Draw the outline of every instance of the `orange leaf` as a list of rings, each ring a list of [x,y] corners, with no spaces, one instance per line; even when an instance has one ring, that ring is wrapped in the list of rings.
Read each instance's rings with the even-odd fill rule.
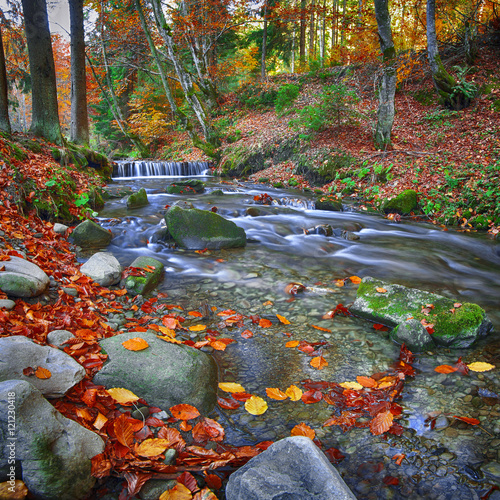
[[[228,345],[220,340],[215,340],[217,341],[211,341],[210,344],[211,347],[216,350],[223,351],[226,349],[227,346]]]
[[[179,404],[169,408],[169,410],[174,417],[183,420],[188,420],[196,418],[200,415],[199,411],[194,406],[187,404]]]
[[[384,288],[378,287],[376,289],[377,292],[381,293],[385,293],[388,291]]]
[[[174,338],[167,336],[161,336],[157,335],[157,338],[170,343],[178,344],[182,344],[182,342]]]
[[[262,304],[265,306],[269,305],[273,305],[273,301],[272,303],[270,300],[267,301]]]
[[[135,447],[135,452],[139,455],[145,457],[153,457],[159,455],[165,451],[169,445],[169,439],[151,438],[147,439]]]
[[[253,337],[253,332],[249,331],[251,330],[245,329],[241,334],[242,337],[246,339]]]
[[[121,414],[113,423],[113,427],[116,438],[120,444],[130,448],[133,442],[134,434],[133,426],[129,421],[125,414]]]
[[[176,335],[175,330],[159,325],[154,325],[156,326],[158,326],[158,330],[165,335],[169,336],[170,337],[176,337]],[[153,325],[150,325],[150,327],[153,326]]]
[[[162,320],[163,325],[171,329],[175,329],[178,327],[180,327],[180,324],[178,320],[169,316],[165,316]]]
[[[300,342],[296,340],[292,341],[288,341],[285,345],[285,347],[289,348],[293,348],[299,345]]]
[[[393,414],[389,410],[379,413],[371,420],[369,424],[372,434],[377,435],[383,434],[385,432],[392,426],[393,420]]]
[[[159,498],[159,500],[192,500],[193,497],[191,491],[187,487],[180,483],[177,483],[174,487],[163,492]]]
[[[188,314],[189,316],[198,317],[203,317],[203,315],[198,311],[189,311]]]
[[[453,418],[455,418],[471,425],[476,425],[480,424],[480,421],[478,419],[467,417],[463,417],[454,415]]]
[[[439,373],[446,374],[448,374],[456,371],[456,368],[453,367],[449,365],[439,365],[433,370]]]
[[[326,328],[321,327],[316,325],[311,324],[310,326],[313,328],[318,329],[316,330],[324,331],[330,333],[331,333],[331,330]]]
[[[328,366],[328,362],[322,357],[324,356],[318,356],[313,358],[310,362],[310,365],[315,368],[319,370],[320,370]]]
[[[192,425],[188,424],[188,422],[184,420],[182,420],[179,426],[182,431],[187,432],[191,430],[192,429]]]
[[[271,326],[272,326],[272,322],[270,320],[263,318],[262,317],[259,321],[259,326],[263,328],[267,328]]]
[[[293,427],[291,431],[291,436],[303,436],[308,437],[312,440],[314,440],[315,436],[315,431],[305,423],[300,423]]]
[[[50,378],[52,374],[51,374],[50,370],[47,369],[42,367],[38,367],[35,371],[35,376],[40,379],[48,379]]]
[[[145,340],[139,337],[135,337],[121,343],[127,349],[133,351],[139,351],[147,348],[150,345]]]
[[[403,454],[397,454],[393,456],[392,459],[395,460],[395,464],[399,466],[401,465],[402,461],[405,457],[407,455]]]
[[[348,279],[350,279],[352,283],[357,284],[361,283],[362,280],[363,279],[357,276],[352,276]]]
[[[288,395],[286,394],[278,388],[266,388],[266,393],[269,398],[277,400],[283,400],[288,399]]]
[[[377,386],[377,383],[373,378],[364,376],[357,376],[356,380],[359,384],[363,386],[363,387],[372,388]]]
[[[343,287],[345,285],[345,281],[342,279],[338,279],[334,280],[335,285],[338,287]]]
[[[281,323],[286,325],[290,324],[290,321],[288,320],[284,317],[278,314],[276,314],[277,317]]]
[[[104,415],[99,412],[93,424],[94,427],[99,430],[103,427],[108,420]]]
[[[206,329],[206,325],[198,324],[199,325],[194,325],[189,327],[189,330],[196,332],[198,331],[202,331]]]

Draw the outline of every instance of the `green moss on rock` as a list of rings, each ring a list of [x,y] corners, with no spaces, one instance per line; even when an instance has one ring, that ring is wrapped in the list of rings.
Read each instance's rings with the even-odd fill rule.
[[[394,198],[387,200],[383,203],[383,209],[386,213],[391,212],[396,212],[404,214],[408,214],[412,211],[417,207],[417,192],[411,189],[409,189],[402,192]]]
[[[144,188],[142,188],[138,191],[130,195],[127,200],[127,208],[132,208],[130,209],[139,208],[145,206],[149,204],[147,194]]]

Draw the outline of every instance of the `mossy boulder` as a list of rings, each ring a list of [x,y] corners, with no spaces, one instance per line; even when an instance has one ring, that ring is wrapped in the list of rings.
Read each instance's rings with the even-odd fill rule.
[[[143,272],[135,272],[123,279],[121,283],[121,286],[126,288],[130,295],[135,295],[144,294],[154,289],[160,282],[163,278],[164,272],[164,264],[161,262],[153,258],[144,256],[137,257],[128,268],[143,270]]]
[[[246,245],[246,235],[245,231],[234,223],[213,212],[196,209],[184,210],[177,206],[170,209],[165,216],[165,220],[170,234],[179,246],[189,249],[198,250],[207,248],[210,249],[216,249],[242,247]]]
[[[390,333],[390,338],[394,341],[400,344],[404,344],[411,352],[416,353],[434,349],[435,348],[435,344],[431,334],[427,330],[417,319],[410,319],[403,322],[396,326]]]
[[[458,305],[457,301],[440,295],[387,282],[369,277],[364,277],[359,286],[356,299],[350,308],[351,313],[355,315],[377,323],[381,323],[393,328],[411,318],[419,321],[424,320],[429,324],[434,324],[432,338],[437,345],[452,348],[466,348],[473,344],[478,338],[487,335],[492,329],[492,324],[483,309],[475,304],[465,302]],[[387,290],[384,292],[376,291],[378,289]]]
[[[343,210],[341,201],[333,197],[329,196],[321,195],[316,198],[315,203],[315,207],[317,210],[334,211],[341,211]]]
[[[198,194],[204,192],[205,188],[205,184],[201,180],[195,179],[191,179],[184,181],[178,181],[172,184],[167,187],[167,194]]]
[[[409,189],[402,192],[394,198],[386,200],[385,201],[382,206],[383,210],[387,213],[392,212],[397,212],[403,214],[408,214],[416,208],[418,204],[417,199],[417,191]]]
[[[109,245],[113,235],[107,230],[103,228],[96,223],[89,219],[87,219],[74,228],[70,238],[73,243],[83,248],[103,248]]]
[[[138,208],[145,206],[149,204],[147,194],[144,188],[141,188],[140,190],[130,195],[127,200],[127,208],[133,209]]]

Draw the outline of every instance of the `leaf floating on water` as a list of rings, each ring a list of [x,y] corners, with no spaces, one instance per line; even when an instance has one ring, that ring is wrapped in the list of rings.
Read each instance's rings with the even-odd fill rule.
[[[334,280],[335,285],[338,287],[343,287],[345,285],[345,281],[342,279],[338,279]]]
[[[266,388],[266,393],[269,398],[277,400],[283,400],[288,399],[288,395],[282,391],[278,388]]]
[[[315,329],[322,331],[324,331],[330,333],[331,333],[331,330],[326,328],[322,327],[312,324],[310,326]]]
[[[285,392],[285,393],[291,400],[292,401],[299,401],[303,395],[303,391],[298,387],[294,385],[291,385]]]
[[[271,326],[272,326],[272,322],[269,320],[265,318],[261,318],[259,321],[259,326],[263,328],[267,328]]]
[[[379,413],[371,420],[369,425],[371,430],[372,434],[377,435],[383,434],[384,432],[388,431],[392,424],[393,420],[393,414],[389,410]]]
[[[149,347],[149,345],[145,339],[139,337],[135,337],[122,342],[123,347],[128,350],[134,351],[138,351],[143,350]]]
[[[439,373],[446,374],[452,373],[456,371],[456,368],[453,367],[449,365],[439,365],[433,370]]]
[[[253,396],[245,402],[245,408],[247,412],[253,415],[260,415],[266,412],[268,408],[267,402],[259,396]]]
[[[203,314],[198,311],[189,311],[188,314],[189,316],[198,317],[203,317]]]
[[[219,383],[218,386],[221,390],[226,392],[233,393],[241,393],[245,392],[245,389],[240,384],[234,383]]]
[[[285,288],[285,292],[288,294],[292,295],[296,295],[298,293],[303,292],[306,288],[306,286],[300,283],[293,282],[288,284]]]
[[[476,425],[480,424],[480,421],[477,419],[468,417],[464,417],[453,415],[453,418],[455,418],[471,425]]]
[[[318,356],[313,358],[310,362],[310,365],[315,368],[319,370],[320,370],[328,366],[328,362],[322,357],[324,356]]]
[[[376,387],[377,385],[377,381],[370,377],[362,376],[357,376],[356,380],[362,387],[371,388]]]
[[[304,436],[309,438],[313,441],[316,435],[315,432],[311,427],[306,424],[302,422],[302,423],[298,424],[292,428],[291,432],[291,436]]]
[[[364,387],[363,385],[357,382],[351,381],[346,381],[348,382],[339,383],[340,386],[346,389],[358,390],[362,390]]]
[[[114,400],[120,404],[129,404],[136,401],[140,398],[132,392],[127,389],[123,388],[112,388],[105,390]]]
[[[228,409],[235,409],[239,408],[240,404],[232,399],[228,398],[218,397],[217,402],[221,408]]]
[[[485,362],[474,362],[467,365],[469,369],[470,370],[474,372],[484,372],[489,371],[495,368],[495,365],[490,364]]]
[[[253,332],[249,331],[251,330],[245,329],[241,334],[242,337],[246,339],[253,337]]]

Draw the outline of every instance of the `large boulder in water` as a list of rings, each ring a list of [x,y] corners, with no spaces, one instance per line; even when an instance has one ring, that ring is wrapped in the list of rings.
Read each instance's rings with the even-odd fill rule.
[[[201,180],[197,179],[189,179],[184,181],[177,181],[167,187],[167,193],[172,194],[198,194],[204,192],[205,188],[205,184]]]
[[[43,270],[37,265],[19,257],[9,256],[9,260],[0,262],[0,289],[9,296],[18,297],[33,297],[42,294],[48,286],[50,282],[49,278]]]
[[[160,282],[163,278],[164,272],[164,264],[161,262],[153,258],[145,256],[138,256],[128,268],[130,272],[128,276],[121,281],[121,286],[126,288],[131,295],[135,295],[144,294],[154,289]],[[127,274],[127,269],[125,273]]]
[[[184,210],[179,207],[172,207],[166,214],[165,219],[169,233],[179,246],[189,249],[197,250],[206,249],[216,249],[242,247],[246,245],[246,235],[245,231],[234,223],[213,212],[196,209]]]
[[[351,313],[374,322],[384,324],[390,327],[395,327],[411,318],[433,325],[432,338],[437,345],[453,348],[466,348],[473,344],[477,338],[484,336],[492,329],[492,324],[483,309],[476,304],[468,303],[459,303],[455,300],[440,295],[387,282],[369,277],[364,277],[359,286],[356,299],[350,308]]]
[[[313,499],[318,500],[352,500],[356,499],[340,475],[317,446],[306,436],[295,436],[283,439],[273,444],[266,450],[252,459],[231,475],[226,488],[226,500],[234,500]]]
[[[141,188],[140,190],[130,195],[127,200],[127,208],[139,208],[148,205],[149,203],[148,197],[145,189]]]
[[[217,397],[218,372],[216,363],[210,355],[186,345],[168,343],[158,338],[156,332],[148,333],[129,332],[101,340],[99,344],[108,356],[108,360],[101,370],[94,377],[94,383],[110,388],[115,387],[126,388],[152,405],[166,410],[172,406],[184,403],[194,405],[202,414],[207,414],[214,408]],[[150,346],[139,351],[131,351],[124,348],[122,342],[137,337],[143,338]]]
[[[84,248],[102,248],[107,246],[111,243],[112,236],[111,232],[103,228],[96,223],[89,219],[87,219],[74,228],[73,233],[72,231],[70,239],[74,244]]]

